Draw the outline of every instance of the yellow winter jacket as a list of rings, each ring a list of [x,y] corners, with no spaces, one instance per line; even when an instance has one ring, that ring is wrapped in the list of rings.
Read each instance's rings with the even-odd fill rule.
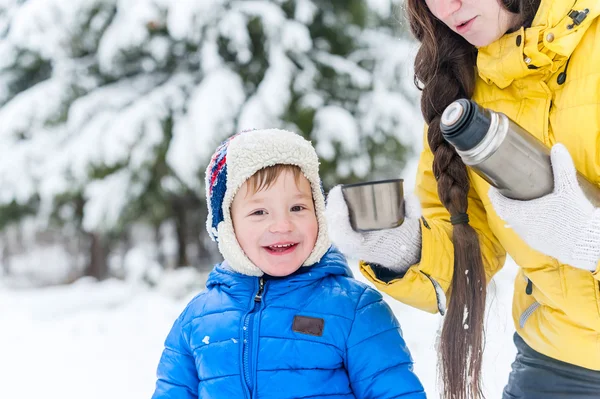
[[[473,99],[483,106],[504,113],[550,147],[557,142],[563,143],[571,154],[578,170],[594,183],[600,184],[600,0],[543,0],[531,27],[507,34],[489,46],[479,49],[477,62],[478,78]],[[594,370],[600,370],[600,263],[594,274],[563,264],[530,248],[496,215],[487,196],[489,185],[473,171],[469,171],[471,186],[468,209],[471,224],[479,234],[488,280],[503,266],[507,252],[521,268],[515,282],[513,317],[517,332],[532,348],[552,358]],[[407,304],[435,313],[438,308],[432,279],[447,292],[453,275],[453,248],[451,240],[452,229],[448,213],[438,199],[436,182],[432,172],[433,156],[425,142],[418,173],[416,190],[421,199],[425,222],[421,223],[423,248],[420,263],[412,266],[404,276],[386,283],[378,279],[369,265],[361,262],[361,271],[378,289]],[[589,9],[587,16],[578,26],[568,14],[573,10],[580,11]],[[527,290],[528,280],[533,284]]]

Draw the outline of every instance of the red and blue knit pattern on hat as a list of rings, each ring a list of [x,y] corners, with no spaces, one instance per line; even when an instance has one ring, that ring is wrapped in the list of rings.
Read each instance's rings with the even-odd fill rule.
[[[208,217],[211,228],[210,237],[217,242],[217,227],[220,222],[224,220],[222,205],[226,191],[227,183],[227,151],[229,143],[236,136],[234,135],[223,142],[212,156],[208,169],[211,172],[206,174],[207,200],[210,210]]]

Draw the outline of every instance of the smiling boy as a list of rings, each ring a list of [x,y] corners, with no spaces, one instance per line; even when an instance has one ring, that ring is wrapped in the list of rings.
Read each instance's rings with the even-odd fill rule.
[[[158,369],[158,380],[153,398],[382,398],[425,398],[422,385],[413,371],[412,359],[404,341],[399,323],[379,293],[354,279],[343,256],[330,246],[324,214],[325,204],[318,171],[319,161],[312,145],[300,136],[284,130],[270,129],[248,131],[231,137],[217,149],[207,169],[206,187],[209,210],[207,228],[224,258],[224,262],[216,266],[209,276],[206,289],[192,300],[175,323],[167,338]]]

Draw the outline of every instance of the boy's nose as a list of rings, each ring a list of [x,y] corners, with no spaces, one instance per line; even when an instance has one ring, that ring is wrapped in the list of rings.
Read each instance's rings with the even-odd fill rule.
[[[289,219],[289,218],[282,217],[273,221],[273,222],[270,226],[269,231],[272,233],[282,233],[291,232],[293,229],[293,225]]]
[[[462,0],[434,0],[434,4],[435,10],[430,10],[436,15],[438,19],[444,21],[460,8],[462,4]]]

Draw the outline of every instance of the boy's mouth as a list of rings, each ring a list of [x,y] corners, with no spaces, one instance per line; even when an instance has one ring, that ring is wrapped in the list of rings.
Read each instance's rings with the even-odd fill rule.
[[[287,254],[291,252],[297,247],[298,243],[287,243],[283,244],[276,244],[268,246],[262,247],[264,248],[271,254],[278,255],[282,255]]]

